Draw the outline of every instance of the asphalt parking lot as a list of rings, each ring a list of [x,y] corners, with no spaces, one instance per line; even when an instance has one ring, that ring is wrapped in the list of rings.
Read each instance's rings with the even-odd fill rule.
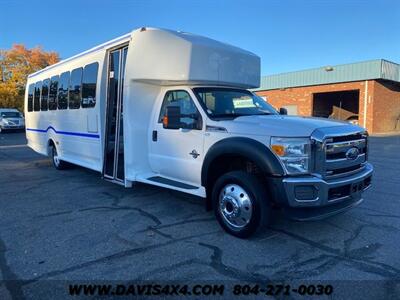
[[[331,283],[369,280],[364,288],[389,298],[395,298],[400,292],[400,250],[400,136],[371,137],[370,160],[375,168],[373,186],[365,195],[365,200],[361,205],[347,213],[316,222],[297,222],[284,219],[279,211],[275,213],[273,225],[262,234],[249,240],[240,240],[224,233],[210,212],[205,212],[202,199],[160,188],[139,184],[129,189],[101,180],[100,174],[78,167],[63,171],[55,170],[48,159],[37,154],[25,145],[24,133],[0,133],[0,270],[0,295],[17,299],[36,295],[38,283],[53,280],[182,280],[186,282],[208,280],[227,280],[256,282],[274,280],[296,281],[317,280]],[[380,290],[373,287],[379,282],[385,283]],[[348,289],[357,295],[357,289],[349,284]]]

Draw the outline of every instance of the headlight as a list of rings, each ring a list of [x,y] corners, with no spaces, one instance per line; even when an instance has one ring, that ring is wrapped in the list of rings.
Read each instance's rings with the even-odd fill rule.
[[[309,138],[297,138],[271,137],[271,149],[277,156],[281,160],[288,174],[296,174],[305,173],[309,172],[310,167],[311,149],[311,144]]]

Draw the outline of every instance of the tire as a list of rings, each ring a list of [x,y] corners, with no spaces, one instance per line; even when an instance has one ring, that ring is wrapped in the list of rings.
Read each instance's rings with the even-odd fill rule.
[[[254,234],[255,232],[264,228],[270,223],[270,213],[271,209],[266,190],[259,180],[255,175],[247,173],[243,171],[232,171],[221,176],[216,182],[213,188],[212,195],[212,200],[214,212],[217,219],[222,228],[231,235],[241,238],[247,238]]]
[[[57,170],[63,170],[68,168],[69,164],[66,162],[59,159],[58,156],[56,147],[53,145],[51,148],[51,157],[53,165]]]

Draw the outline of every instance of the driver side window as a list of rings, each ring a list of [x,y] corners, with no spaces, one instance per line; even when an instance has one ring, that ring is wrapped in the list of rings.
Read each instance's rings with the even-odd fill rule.
[[[183,90],[176,90],[174,91],[169,91],[165,94],[163,102],[161,108],[158,121],[159,123],[163,123],[163,119],[166,114],[167,107],[174,106],[180,108],[181,117],[180,118],[180,123],[182,124],[182,128],[193,129],[201,129],[201,116],[188,92]]]

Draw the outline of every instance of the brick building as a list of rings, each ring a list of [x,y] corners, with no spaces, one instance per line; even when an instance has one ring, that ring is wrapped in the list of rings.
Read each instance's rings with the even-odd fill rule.
[[[260,89],[255,90],[257,94],[263,97],[276,108],[284,107],[288,109],[288,114],[307,116],[330,117],[346,120],[353,120],[362,126],[367,128],[370,133],[376,133],[400,131],[400,65],[384,60],[373,60],[369,61],[349,64],[323,67],[314,69],[267,76],[262,77]]]

